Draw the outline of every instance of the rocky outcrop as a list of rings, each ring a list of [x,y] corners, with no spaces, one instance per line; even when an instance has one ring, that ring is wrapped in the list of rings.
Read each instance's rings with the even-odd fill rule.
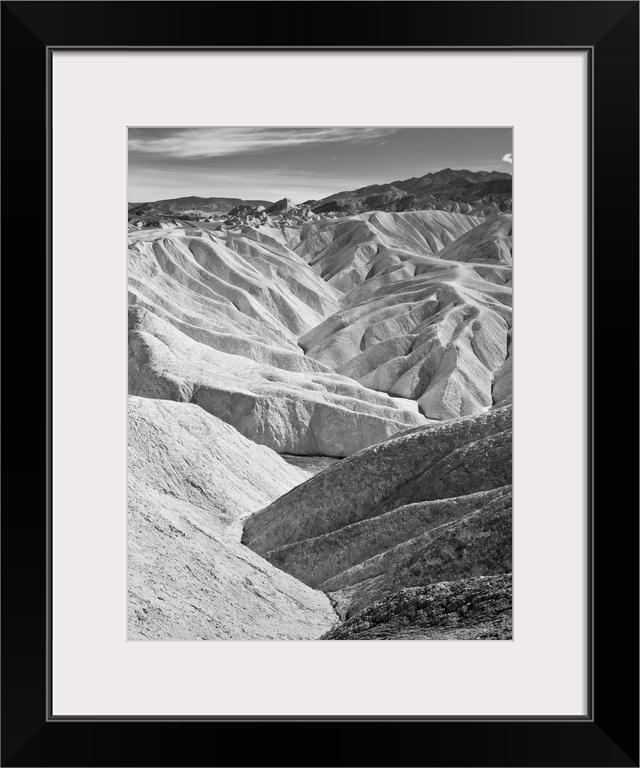
[[[143,239],[136,233],[129,238],[129,303],[152,312],[194,340],[211,348],[236,354],[290,370],[311,370],[297,344],[298,336],[321,322],[324,317],[337,309],[337,294],[310,270],[295,254],[276,242],[261,242],[238,235],[223,240],[205,231],[195,238],[174,230],[169,236],[163,233]]]
[[[439,581],[509,571],[511,560],[511,411],[509,406],[478,416],[417,429],[355,454],[322,472],[247,519],[242,542],[274,564],[308,584],[328,592],[339,609],[349,614],[400,588]]]
[[[445,523],[366,560],[317,586],[331,595],[332,601],[339,611],[349,616],[401,587],[418,586],[445,580],[456,580],[472,576],[497,574],[510,571],[512,567],[512,508],[511,487],[508,486],[490,495],[484,506],[464,516]]]
[[[432,471],[452,453],[476,442],[511,429],[511,407],[507,406],[480,415],[415,429],[351,456],[313,478],[251,517],[245,527],[243,541],[261,555],[286,544],[329,533],[361,520],[380,515],[397,507],[399,497],[404,504],[418,500],[405,492],[405,488],[426,473]],[[466,487],[466,494],[495,487],[490,483],[486,485],[480,472]]]
[[[297,207],[289,198],[284,198],[266,208],[265,213],[268,215],[279,214],[283,214],[296,209]]]
[[[317,365],[318,373],[288,371],[253,361],[247,357],[220,351],[196,342],[151,312],[135,306],[130,308],[129,345],[129,394],[193,403],[231,425],[246,437],[281,453],[343,457],[413,426],[424,424],[426,420],[411,408],[403,408],[399,399],[371,391],[351,379],[327,372],[320,364],[308,361],[307,365]]]
[[[130,333],[129,338],[129,394],[195,403],[233,426],[246,437],[280,452],[307,455],[345,456],[411,426],[425,423],[425,419],[397,398],[376,393],[305,355],[297,342],[298,336],[337,308],[336,293],[285,245],[286,236],[275,237],[273,228],[247,228],[221,239],[204,231],[197,237],[173,232],[171,236],[149,233],[144,237],[132,235],[129,252]]]
[[[424,255],[434,254],[469,230],[481,223],[482,219],[439,211],[422,211],[410,213],[392,213],[372,212],[351,216],[345,219],[320,221],[303,226],[300,235],[300,242],[295,248],[295,252],[311,265],[316,272],[333,287],[345,292],[364,281],[370,271],[371,263],[380,252],[389,249]]]
[[[390,510],[341,527],[334,531],[275,548],[266,554],[269,561],[314,587],[327,584],[328,591],[334,591],[343,587],[358,573],[363,575],[367,562],[371,572],[380,575],[393,558],[387,554],[403,543],[417,538],[431,531],[437,531],[439,537],[443,532],[441,527],[462,519],[487,506],[505,494],[502,488],[443,499],[405,503],[401,500]],[[402,549],[394,552],[394,556],[404,554]],[[340,579],[341,575],[347,573],[347,577]],[[413,493],[414,498],[423,494]],[[383,552],[386,557],[378,558]]]
[[[384,248],[367,262],[368,271],[365,282],[350,290],[341,300],[342,308],[299,339],[307,356],[371,389],[415,400],[428,419],[441,420],[479,413],[497,402],[506,402],[500,386],[495,397],[493,391],[499,377],[509,373],[504,367],[508,355],[511,324],[511,269],[500,256],[508,238],[496,239],[498,231],[510,231],[510,224],[495,220],[491,228],[482,224],[431,257],[398,248]],[[472,261],[474,253],[479,262],[452,261],[452,254]],[[470,242],[456,251],[457,244],[468,238]],[[488,250],[483,251],[476,241],[485,243]]]
[[[274,567],[240,544],[241,519],[307,478],[308,474],[284,462],[277,454],[242,437],[233,428],[194,405],[133,397],[129,398],[128,441],[128,639],[212,640],[217,639],[315,639],[337,622],[328,598]]]
[[[386,597],[361,611],[323,636],[324,640],[512,640],[512,582],[511,573],[497,576],[480,577],[405,589]]]

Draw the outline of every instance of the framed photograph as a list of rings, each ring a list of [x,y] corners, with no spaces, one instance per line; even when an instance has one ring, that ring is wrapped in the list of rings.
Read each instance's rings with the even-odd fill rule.
[[[46,351],[46,377],[28,370],[24,382],[47,381],[28,402],[42,405],[45,457],[33,459],[33,433],[21,423],[10,459],[47,469],[43,494],[4,505],[3,765],[437,765],[638,766],[637,541],[636,450],[624,439],[636,414],[635,383],[638,273],[638,2],[211,3],[5,2],[2,6],[5,285],[21,285],[22,311],[4,334],[23,350],[26,342]],[[237,729],[276,724],[385,724],[347,748],[298,730],[257,742]],[[595,414],[595,392],[609,407]],[[286,33],[292,18],[309,20]]]
[[[129,641],[512,640],[512,131],[510,127],[128,127],[128,199],[128,220],[128,636]],[[213,182],[240,196],[178,196],[182,190],[209,192]],[[408,174],[423,163],[430,168],[424,175],[377,185],[370,180]]]

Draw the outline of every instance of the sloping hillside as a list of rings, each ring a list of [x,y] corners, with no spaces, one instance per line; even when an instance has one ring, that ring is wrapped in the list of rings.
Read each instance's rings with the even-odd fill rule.
[[[128,593],[129,639],[211,640],[216,639],[297,639],[316,638],[337,622],[328,598],[275,568],[240,544],[241,519],[309,476],[283,461],[277,454],[242,437],[234,429],[194,405],[133,397],[129,398],[128,439]]]
[[[330,373],[291,372],[252,360],[245,356],[222,352],[195,341],[149,311],[132,306],[129,313],[129,394],[192,403],[235,427],[245,437],[282,453],[305,455],[345,456],[412,426],[427,423],[414,409],[400,407],[400,400],[371,391],[351,379]]]
[[[478,416],[417,429],[360,452],[308,480],[251,517],[245,523],[243,542],[274,564],[308,584],[329,593],[341,612],[349,614],[400,588],[450,579],[504,572],[511,568],[511,408],[507,406]]]
[[[323,636],[322,640],[510,640],[512,636],[512,579],[510,573],[498,576],[480,577],[405,589],[383,599],[364,609]]]
[[[297,338],[338,308],[338,293],[283,244],[265,232],[244,231],[222,239],[204,232],[198,237],[181,233],[148,233],[144,238],[132,235],[129,252],[129,394],[195,403],[233,426],[246,437],[286,454],[344,456],[409,427],[427,422],[409,403],[371,390],[303,354]]]
[[[312,266],[314,270],[331,285],[344,292],[363,282],[370,272],[370,266],[377,255],[389,249],[424,255],[435,254],[446,245],[480,224],[482,219],[439,211],[421,211],[413,213],[389,213],[373,212],[360,214],[343,219],[319,221],[304,226],[301,230],[299,244],[295,246],[295,252]]]

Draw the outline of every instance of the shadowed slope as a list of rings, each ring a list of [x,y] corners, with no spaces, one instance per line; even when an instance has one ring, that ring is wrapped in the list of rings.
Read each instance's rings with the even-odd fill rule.
[[[432,426],[415,429],[355,454],[316,476],[251,517],[246,523],[243,541],[257,552],[264,554],[280,546],[327,533],[396,508],[398,499],[402,497],[402,504],[418,500],[402,493],[406,487],[428,472],[434,472],[437,466],[452,453],[478,441],[511,429],[511,407],[507,406],[478,416],[449,421]],[[484,476],[480,473],[470,477],[465,493],[471,493],[496,487],[491,483],[485,484]]]
[[[478,416],[417,429],[358,453],[308,480],[246,520],[242,542],[283,570],[330,594],[340,610],[350,613],[401,587],[508,571],[511,566],[511,408],[506,407]]]
[[[485,507],[504,493],[499,489],[435,500],[406,503],[399,499],[396,506],[391,510],[339,528],[331,532],[273,549],[266,556],[270,562],[314,587],[327,584],[329,588],[338,589],[348,581],[340,582],[339,576],[346,573],[355,578],[357,567],[407,541],[412,540],[455,520],[463,518]],[[374,567],[377,576],[382,570]]]
[[[400,587],[420,586],[445,580],[453,580],[482,575],[501,574],[512,569],[512,505],[511,486],[506,486],[489,495],[484,505],[464,516],[447,522],[368,559],[320,584],[318,588],[330,594],[337,609],[349,616]]]
[[[511,573],[498,576],[480,577],[405,589],[386,597],[361,611],[323,636],[322,640],[508,640],[512,638],[512,582]]]

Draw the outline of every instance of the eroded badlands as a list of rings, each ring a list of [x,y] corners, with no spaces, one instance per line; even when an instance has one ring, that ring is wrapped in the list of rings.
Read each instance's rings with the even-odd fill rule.
[[[504,639],[510,636],[511,521],[511,214],[497,210],[469,214],[445,210],[367,211],[323,217],[286,204],[275,210],[240,205],[237,212],[176,220],[171,210],[149,225],[131,224],[129,239],[129,634],[131,639],[282,639],[419,638]]]

